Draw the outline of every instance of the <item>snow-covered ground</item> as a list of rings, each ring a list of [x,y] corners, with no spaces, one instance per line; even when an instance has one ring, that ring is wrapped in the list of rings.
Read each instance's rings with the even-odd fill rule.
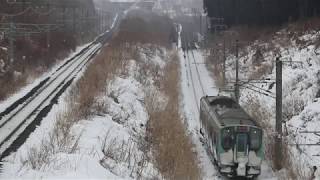
[[[52,138],[58,118],[68,109],[68,93],[73,92],[69,90],[61,97],[58,104],[54,105],[52,110],[47,117],[42,120],[41,124],[30,136],[17,152],[9,156],[3,164],[2,169],[1,179],[63,179],[71,178],[92,179],[136,179],[140,178],[144,179],[161,178],[160,174],[154,167],[150,159],[150,151],[144,151],[144,141],[148,115],[144,101],[149,91],[158,91],[153,85],[153,83],[148,83],[148,86],[143,85],[139,79],[141,70],[136,60],[128,60],[127,66],[120,70],[126,73],[117,75],[110,81],[106,83],[106,92],[97,98],[97,103],[103,103],[105,108],[95,115],[87,119],[84,119],[74,124],[71,128],[71,145],[59,146]],[[162,53],[157,52],[150,57],[141,55],[145,63],[153,63],[160,67],[164,67],[163,53],[165,54],[164,48]],[[165,98],[158,92],[158,98],[160,103]],[[49,156],[41,155],[49,148]],[[152,76],[143,80],[152,82]],[[37,157],[36,161],[32,160],[32,157]],[[143,53],[143,48],[139,50]]]
[[[285,122],[283,125],[284,139],[289,145],[291,159],[294,167],[300,175],[304,175],[306,177],[311,176],[313,166],[320,168],[320,145],[304,145],[307,144],[319,144],[320,140],[319,134],[311,133],[302,133],[305,131],[320,131],[320,62],[320,51],[316,45],[320,37],[320,33],[315,31],[310,32],[306,32],[302,35],[294,36],[290,36],[290,32],[284,29],[275,34],[269,43],[258,40],[241,51],[240,61],[240,78],[243,79],[265,79],[269,78],[275,80],[275,58],[280,55],[280,59],[284,62],[283,67],[283,119]],[[271,140],[275,134],[274,132],[275,122],[275,99],[258,93],[249,89],[255,89],[262,92],[261,90],[268,90],[273,93],[266,93],[275,97],[275,86],[270,83],[250,83],[249,88],[242,88],[240,102],[250,111],[254,107],[250,107],[253,101],[257,101],[260,107],[260,111],[263,112],[267,124],[266,131]],[[234,79],[235,69],[235,57],[231,55],[227,58],[227,75],[228,79]]]

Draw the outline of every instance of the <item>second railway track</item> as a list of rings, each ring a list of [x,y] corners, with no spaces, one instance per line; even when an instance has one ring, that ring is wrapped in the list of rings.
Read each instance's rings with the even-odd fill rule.
[[[73,81],[75,77],[90,61],[99,51],[103,45],[111,38],[114,31],[119,25],[120,18],[117,14],[114,24],[111,29],[102,35],[101,35],[93,42],[86,47],[73,57],[68,60],[49,76],[42,81],[28,93],[5,109],[4,111],[0,113],[0,160],[1,160],[12,152],[18,149],[28,137],[29,135],[40,122],[44,115],[48,113],[53,105],[57,100],[57,99]]]

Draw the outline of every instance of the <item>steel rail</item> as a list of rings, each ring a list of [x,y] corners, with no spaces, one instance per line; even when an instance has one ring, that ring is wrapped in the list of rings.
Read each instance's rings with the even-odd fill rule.
[[[0,143],[0,160],[12,152],[11,148],[16,149],[15,143],[23,134],[25,137],[25,133],[28,129],[37,119],[41,114],[42,110],[46,110],[47,106],[52,105],[52,101],[57,97],[55,96],[60,96],[71,83],[76,76],[91,60],[100,50],[103,46],[110,38],[114,32],[118,25],[121,18],[117,16],[115,20],[115,26],[112,26],[111,29],[100,35],[90,44],[74,56],[68,60],[49,76],[44,83],[38,85],[34,88],[39,87],[30,96],[20,103],[16,104],[15,103],[16,107],[12,107],[9,111],[0,118],[0,120],[5,116],[9,115],[10,117],[0,124],[0,128],[11,128],[5,125],[11,121],[15,117],[20,114],[24,116],[23,120],[17,119],[10,124],[7,124],[12,126],[13,130],[7,133],[2,133],[5,135],[3,139]],[[32,101],[35,106],[28,110],[26,108]],[[37,99],[41,100],[39,104],[35,103]],[[23,143],[31,132],[24,138]],[[17,111],[12,114],[10,114],[14,111]],[[44,95],[41,98],[42,93]],[[9,106],[5,111],[10,107]],[[50,103],[47,105],[45,104]]]
[[[41,93],[52,83],[71,67],[72,65],[76,63],[76,61],[72,61],[72,63],[67,66],[65,66],[67,64],[64,64],[64,69],[60,68],[58,69],[60,70],[62,69],[62,71],[55,76],[51,81],[44,84],[43,85],[43,86],[39,88],[37,92],[32,96],[24,101],[23,104],[19,104],[23,106],[19,108],[19,105],[14,109],[11,111],[16,110],[16,112],[3,122],[0,124],[0,128],[1,128],[11,120],[20,110],[24,108]],[[85,48],[86,50],[80,54],[77,54],[73,59],[73,60],[77,58],[81,58],[85,53],[89,51],[92,44]],[[58,71],[55,71],[51,76],[55,75]],[[4,116],[2,117],[0,117],[0,121],[2,120]],[[49,80],[52,78],[50,77],[48,78],[50,78]],[[18,108],[20,109],[17,109]]]
[[[59,92],[60,88],[64,86],[68,81],[68,80],[72,79],[74,75],[75,75],[87,64],[96,53],[100,50],[101,46],[100,46],[98,47],[97,47],[88,55],[69,73],[65,76],[65,77],[53,91],[43,100],[40,102],[38,106],[33,109],[27,116],[27,117],[22,120],[11,132],[0,144],[0,148],[8,141],[12,138],[13,134],[14,136],[18,130],[33,116],[37,116],[37,112],[40,112],[42,105],[51,99],[49,98],[55,95],[55,93]],[[5,150],[4,151],[0,153],[2,154]],[[14,141],[10,144],[11,145]]]

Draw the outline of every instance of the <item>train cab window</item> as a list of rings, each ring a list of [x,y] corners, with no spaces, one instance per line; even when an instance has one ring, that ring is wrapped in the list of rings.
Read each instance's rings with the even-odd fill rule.
[[[262,131],[259,129],[255,128],[251,128],[250,131],[250,149],[255,151],[260,149],[260,148],[262,144]]]
[[[224,128],[222,131],[222,145],[223,149],[227,151],[228,150],[232,148],[234,144],[234,137],[233,137],[234,135],[233,128],[229,128],[231,127],[227,128]]]
[[[247,134],[245,133],[241,133],[237,135],[237,152],[239,152],[246,153],[247,149],[248,142],[247,138]]]

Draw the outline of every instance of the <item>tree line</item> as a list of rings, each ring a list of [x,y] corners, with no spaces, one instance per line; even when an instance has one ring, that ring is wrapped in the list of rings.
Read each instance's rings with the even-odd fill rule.
[[[206,13],[207,11],[209,17],[223,18],[225,23],[230,26],[231,25],[276,25],[288,22],[297,20],[303,18],[311,17],[320,15],[320,0],[204,0],[204,9]]]

